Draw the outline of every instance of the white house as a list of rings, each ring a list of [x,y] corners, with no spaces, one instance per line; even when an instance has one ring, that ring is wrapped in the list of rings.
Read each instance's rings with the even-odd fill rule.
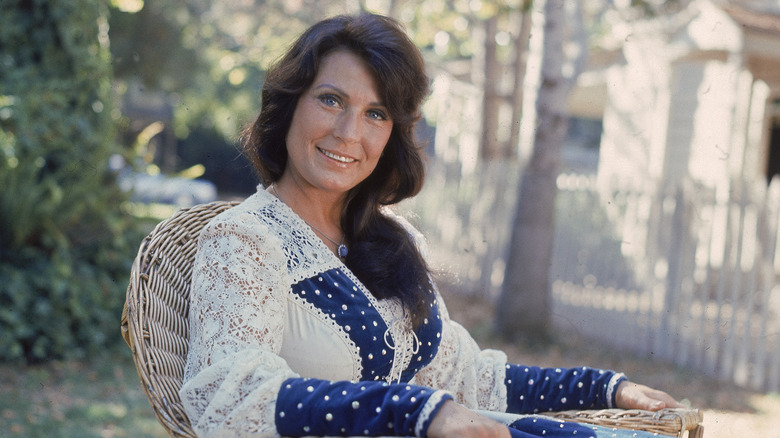
[[[582,74],[579,88],[571,96],[570,107],[572,114],[602,119],[603,125],[598,173],[601,182],[616,179],[627,182],[664,182],[672,184],[686,177],[715,190],[719,196],[727,196],[737,182],[765,181],[780,172],[780,7],[776,2],[742,1],[737,5],[727,2],[699,0],[678,14],[650,21],[615,27],[614,40],[620,42],[615,48],[598,53],[603,70]]]

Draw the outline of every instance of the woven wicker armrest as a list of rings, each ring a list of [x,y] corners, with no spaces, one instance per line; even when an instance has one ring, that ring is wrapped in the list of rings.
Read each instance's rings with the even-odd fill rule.
[[[697,409],[666,409],[656,412],[638,410],[606,409],[602,410],[567,411],[544,413],[544,414],[561,420],[623,429],[638,430],[684,438],[686,431],[689,438],[703,438],[703,414]]]

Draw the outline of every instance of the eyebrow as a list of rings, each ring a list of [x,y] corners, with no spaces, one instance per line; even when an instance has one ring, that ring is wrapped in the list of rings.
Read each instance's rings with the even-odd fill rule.
[[[318,90],[324,88],[328,88],[332,89],[338,93],[348,98],[350,97],[348,93],[340,88],[332,84],[328,83],[324,83],[314,87],[314,90]],[[381,100],[376,102],[370,102],[368,106],[387,108],[387,107]]]

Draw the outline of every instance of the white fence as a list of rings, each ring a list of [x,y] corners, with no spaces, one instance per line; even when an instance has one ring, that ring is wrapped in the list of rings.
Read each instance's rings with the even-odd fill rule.
[[[612,345],[676,363],[743,386],[769,391],[780,391],[780,257],[776,257],[780,203],[780,182],[776,179],[769,190],[763,185],[745,188],[728,199],[717,199],[711,192],[686,184],[671,192],[662,192],[655,188],[599,188],[592,177],[565,174],[558,179],[559,190],[556,213],[556,234],[551,271],[554,321],[557,326]],[[516,164],[495,163],[464,177],[440,164],[432,166],[425,191],[404,206],[417,214],[416,222],[430,240],[433,261],[456,275],[463,290],[495,297],[500,291],[520,172]]]

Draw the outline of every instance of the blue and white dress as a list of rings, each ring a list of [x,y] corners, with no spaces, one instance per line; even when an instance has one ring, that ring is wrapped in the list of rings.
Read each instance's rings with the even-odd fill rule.
[[[589,368],[545,368],[508,364],[504,352],[480,349],[464,327],[451,320],[435,287],[431,315],[415,330],[397,299],[377,300],[291,209],[262,189],[242,203],[214,218],[202,231],[193,271],[190,314],[190,346],[181,394],[187,414],[199,436],[424,436],[432,418],[446,400],[452,399],[472,409],[495,413],[497,419],[513,424],[515,436],[613,436],[591,427],[538,417],[505,416],[501,413],[534,414],[542,411],[610,407],[614,404],[615,388],[625,377],[614,372]],[[421,243],[418,233],[406,222],[398,218]]]

